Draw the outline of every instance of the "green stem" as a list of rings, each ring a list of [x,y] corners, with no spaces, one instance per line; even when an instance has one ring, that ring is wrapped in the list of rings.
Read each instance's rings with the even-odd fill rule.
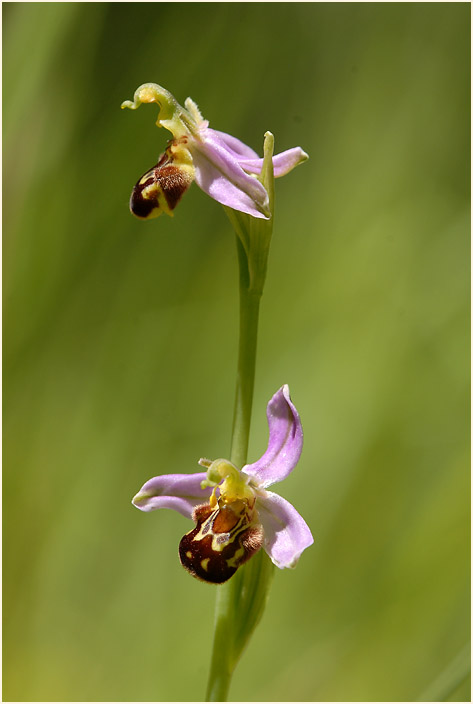
[[[249,281],[248,260],[241,242],[237,236],[237,245],[240,273],[240,327],[236,390],[231,449],[231,461],[240,468],[246,463],[249,437],[255,373],[260,294],[250,290]],[[261,569],[261,558],[266,557],[258,553],[226,583],[218,587],[216,604],[214,642],[206,701],[226,701],[232,674],[247,638],[238,638],[239,630],[239,620],[242,615],[242,599],[249,590],[244,588],[249,574],[257,572]]]
[[[226,212],[235,230],[240,274],[240,320],[238,366],[231,449],[231,462],[240,469],[246,464],[250,429],[255,373],[259,309],[264,283],[273,224],[273,215],[270,219],[255,218],[225,206]],[[234,669],[264,610],[274,569],[264,550],[260,549],[248,562],[241,567],[227,583],[217,587],[214,640],[206,701],[226,701]],[[274,137],[268,131],[265,135],[263,167],[259,179],[268,193],[270,213],[274,214],[274,178],[272,158],[274,147]]]
[[[250,429],[255,373],[258,324],[261,294],[250,289],[248,262],[246,254],[239,238],[236,238],[240,273],[240,313],[239,346],[236,389],[230,461],[240,468],[247,462],[247,455]]]

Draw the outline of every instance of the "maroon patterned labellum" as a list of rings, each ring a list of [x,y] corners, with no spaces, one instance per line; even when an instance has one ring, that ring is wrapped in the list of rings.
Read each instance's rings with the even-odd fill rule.
[[[165,212],[169,215],[173,215],[173,211],[183,195],[192,183],[194,176],[194,168],[185,146],[177,142],[172,142],[161,156],[157,164],[143,175],[134,187],[130,199],[130,210],[137,217],[141,219],[149,219],[157,217]]]
[[[182,538],[179,547],[180,562],[194,577],[207,582],[218,584],[225,582],[235,574],[236,570],[261,548],[263,541],[263,532],[261,526],[252,524],[253,509],[248,506],[248,501],[238,500],[231,503],[219,505],[214,508],[209,504],[199,506],[194,509],[193,518],[197,526]]]

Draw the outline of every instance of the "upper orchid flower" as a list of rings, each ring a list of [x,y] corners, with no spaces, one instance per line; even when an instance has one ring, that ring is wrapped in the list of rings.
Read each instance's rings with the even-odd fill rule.
[[[224,205],[257,218],[269,219],[271,215],[268,194],[264,186],[257,177],[261,172],[263,161],[252,149],[231,135],[209,128],[208,120],[204,120],[196,104],[188,97],[182,107],[168,91],[155,83],[145,83],[136,90],[133,101],[124,101],[121,106],[136,109],[142,103],[157,103],[160,108],[156,125],[167,128],[173,136],[157,164],[143,175],[134,188],[130,201],[130,208],[133,214],[142,219],[155,218],[164,212],[172,216],[173,210],[194,179],[200,188],[215,200]],[[283,176],[309,157],[299,146],[273,156],[274,177]]]
[[[201,459],[198,463],[207,468],[206,473],[162,475],[150,479],[133,499],[133,504],[144,512],[162,508],[171,508],[194,520],[197,526],[182,538],[179,548],[181,563],[194,576],[210,583],[222,583],[231,577],[242,564],[263,546],[275,565],[281,568],[294,567],[304,549],[314,542],[309,528],[295,508],[278,494],[268,491],[267,487],[286,478],[296,466],[302,450],[303,436],[299,415],[290,398],[288,385],[284,385],[270,400],[267,407],[269,438],[267,450],[255,463],[246,465],[240,470],[227,460],[219,459],[212,461]]]

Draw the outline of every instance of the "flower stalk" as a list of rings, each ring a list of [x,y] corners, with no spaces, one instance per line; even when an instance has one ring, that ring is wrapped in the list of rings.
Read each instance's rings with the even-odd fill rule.
[[[239,299],[240,311],[237,377],[230,460],[238,467],[246,465],[250,430],[256,363],[259,310],[266,272],[273,222],[274,196],[274,173],[272,163],[275,137],[270,133],[265,133],[263,170],[259,179],[268,193],[271,215],[269,220],[259,220],[225,207],[228,216],[236,231],[236,239],[239,267]],[[214,640],[206,701],[226,701],[233,673],[239,659],[264,611],[274,567],[264,551],[260,550],[255,556],[239,569],[232,579],[217,588]]]
[[[261,297],[259,293],[251,291],[248,286],[248,266],[241,242],[237,239],[237,248],[239,256],[240,276],[240,284],[239,303],[240,307],[239,344],[236,387],[230,459],[237,467],[242,467],[246,464],[250,429],[255,375],[257,340],[260,303]]]

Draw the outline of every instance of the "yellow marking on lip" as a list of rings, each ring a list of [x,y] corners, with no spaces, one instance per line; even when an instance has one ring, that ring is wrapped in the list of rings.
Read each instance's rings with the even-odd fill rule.
[[[139,184],[139,185],[143,185],[144,184],[151,178],[153,178],[153,171],[149,171],[140,179]]]
[[[232,568],[234,567],[237,568],[240,560],[244,556],[245,552],[244,548],[240,546],[233,556],[233,557],[230,558],[226,560],[228,566]]]
[[[190,560],[193,556],[191,551],[187,551],[186,554],[186,558],[187,556]]]
[[[206,571],[208,571],[208,565],[210,558],[206,558],[201,561],[201,567]]]

